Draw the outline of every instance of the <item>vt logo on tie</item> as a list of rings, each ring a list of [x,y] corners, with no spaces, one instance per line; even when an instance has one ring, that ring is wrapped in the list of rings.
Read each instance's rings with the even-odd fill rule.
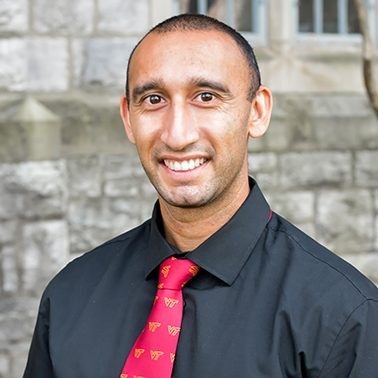
[[[145,327],[137,339],[124,365],[120,378],[171,378],[176,350],[180,332],[183,312],[183,302],[182,289],[199,271],[199,267],[188,259],[177,259],[171,256],[161,264],[159,270],[159,278],[158,287],[154,302]]]

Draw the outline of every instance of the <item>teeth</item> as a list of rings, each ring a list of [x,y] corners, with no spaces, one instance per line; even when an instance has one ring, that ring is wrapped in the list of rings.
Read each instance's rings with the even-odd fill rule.
[[[165,165],[169,168],[174,171],[186,171],[194,169],[202,165],[207,160],[203,158],[196,158],[198,159],[193,159],[181,161],[165,160],[164,161]]]

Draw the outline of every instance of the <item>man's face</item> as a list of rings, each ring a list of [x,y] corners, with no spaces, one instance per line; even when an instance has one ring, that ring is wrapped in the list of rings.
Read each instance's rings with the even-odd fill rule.
[[[179,207],[200,207],[223,199],[230,198],[247,182],[248,171],[247,164],[247,143],[251,127],[251,102],[247,100],[250,80],[246,59],[230,37],[224,33],[216,31],[179,31],[160,34],[149,34],[136,50],[131,62],[129,73],[129,89],[130,97],[128,107],[125,101],[121,111],[129,139],[136,145],[143,166],[151,182],[158,192],[160,199],[171,205]]]

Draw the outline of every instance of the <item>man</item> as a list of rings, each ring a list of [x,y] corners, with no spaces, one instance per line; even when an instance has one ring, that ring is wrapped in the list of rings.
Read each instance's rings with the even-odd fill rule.
[[[120,377],[141,377],[145,374],[127,372],[129,358],[138,358],[146,349],[136,347],[149,330],[144,327],[159,295],[155,297],[159,265],[169,257],[188,259],[199,267],[199,272],[182,290],[185,303],[176,353],[172,353],[172,376],[181,378],[236,377],[349,377],[378,378],[378,296],[376,287],[352,267],[271,211],[256,183],[248,177],[247,154],[248,139],[261,137],[269,125],[272,103],[271,92],[261,84],[258,67],[251,47],[237,32],[216,20],[200,15],[182,15],[167,20],[150,31],[135,48],[129,60],[126,94],[121,101],[121,114],[128,138],[136,145],[141,162],[159,197],[152,218],[137,228],[108,242],[69,264],[48,286],[43,296],[24,377]],[[160,351],[145,357],[156,361],[164,352]],[[150,377],[167,377],[157,368]]]

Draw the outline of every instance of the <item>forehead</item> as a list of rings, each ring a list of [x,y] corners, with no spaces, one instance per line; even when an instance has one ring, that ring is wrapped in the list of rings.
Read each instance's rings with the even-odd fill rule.
[[[152,33],[147,36],[136,49],[130,65],[129,75],[130,87],[142,80],[147,80],[151,78],[169,80],[189,78],[193,76],[200,76],[215,80],[224,80],[228,78],[236,82],[241,81],[248,82],[249,70],[247,62],[239,47],[233,39],[224,32],[213,30],[197,31],[177,31],[162,33]]]

